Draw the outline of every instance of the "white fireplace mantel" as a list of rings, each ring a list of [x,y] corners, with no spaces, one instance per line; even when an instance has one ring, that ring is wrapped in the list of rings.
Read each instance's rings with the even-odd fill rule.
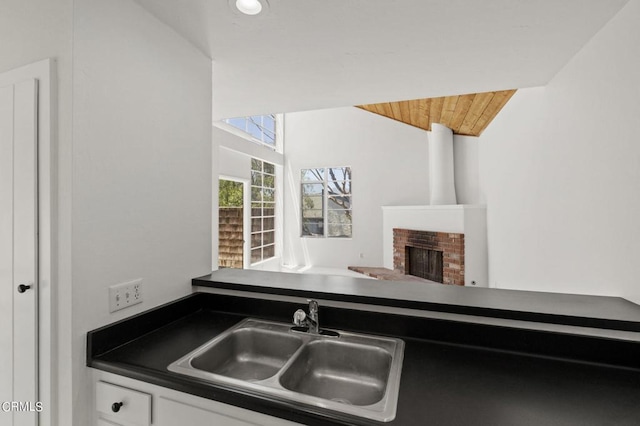
[[[422,206],[383,206],[383,259],[385,268],[393,269],[393,228],[399,228],[426,231],[440,232],[461,233],[465,234],[465,286],[471,286],[473,281],[477,287],[488,287],[487,229],[486,224],[486,205],[424,205]]]

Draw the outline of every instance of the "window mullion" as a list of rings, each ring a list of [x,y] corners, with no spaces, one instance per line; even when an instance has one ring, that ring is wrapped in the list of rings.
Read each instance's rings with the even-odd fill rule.
[[[324,217],[323,236],[324,238],[328,238],[328,229],[329,225],[328,218],[328,201],[329,203],[328,196],[328,168],[325,168],[324,171],[323,194],[323,217]]]
[[[267,215],[264,210],[274,208],[275,205],[273,200],[266,201],[265,196],[268,189],[275,199],[275,175],[267,174],[267,169],[271,170],[276,167],[270,163],[254,158],[252,161],[252,176],[256,175],[257,179],[252,179],[252,221],[251,225],[252,237],[252,246],[254,237],[260,242],[251,250],[256,250],[256,257],[254,261],[252,256],[252,264],[271,258],[275,256],[275,239],[270,243],[265,243],[265,236],[267,233],[275,235],[275,211]],[[254,187],[260,195],[259,199],[253,199]],[[260,208],[255,217],[253,214],[253,204]],[[266,228],[265,219],[272,219],[268,231]],[[274,247],[270,254],[265,254],[265,248]],[[259,225],[254,232],[254,220],[259,220]],[[267,176],[271,177],[269,185],[266,181]],[[259,250],[259,258],[257,255]]]

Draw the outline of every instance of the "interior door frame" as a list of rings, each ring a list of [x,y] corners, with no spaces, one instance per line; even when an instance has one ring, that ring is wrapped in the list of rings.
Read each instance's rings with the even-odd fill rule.
[[[251,195],[250,180],[245,178],[240,178],[227,175],[218,175],[218,189],[219,187],[219,181],[224,180],[236,182],[243,184],[243,269],[250,269],[251,251],[250,241],[251,239]]]
[[[54,59],[46,59],[18,68],[0,73],[0,86],[10,85],[28,79],[38,79],[38,131],[37,154],[38,186],[37,192],[38,216],[38,280],[37,284],[38,340],[38,399],[43,405],[43,410],[38,416],[38,425],[43,426],[54,426],[57,410],[56,388],[57,382],[55,348],[57,324],[56,312],[52,302],[56,296],[56,235],[54,227],[56,223],[56,188],[55,184],[56,172],[55,152],[57,129],[57,106],[56,63]]]

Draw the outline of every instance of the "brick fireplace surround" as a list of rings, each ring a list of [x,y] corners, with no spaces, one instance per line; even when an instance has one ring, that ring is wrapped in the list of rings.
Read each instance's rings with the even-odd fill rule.
[[[434,250],[443,252],[443,284],[464,286],[464,234],[456,233],[447,233],[394,228],[393,231],[393,243],[394,269],[398,272],[407,273],[406,263],[405,259],[407,246],[423,249]]]

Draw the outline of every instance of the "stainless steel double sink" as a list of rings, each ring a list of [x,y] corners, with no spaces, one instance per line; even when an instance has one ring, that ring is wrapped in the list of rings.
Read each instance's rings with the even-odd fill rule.
[[[399,339],[345,332],[334,332],[327,335],[309,333],[287,324],[247,318],[168,366],[170,371],[288,401],[292,401],[329,410],[383,422],[392,421],[395,417],[405,342]]]

